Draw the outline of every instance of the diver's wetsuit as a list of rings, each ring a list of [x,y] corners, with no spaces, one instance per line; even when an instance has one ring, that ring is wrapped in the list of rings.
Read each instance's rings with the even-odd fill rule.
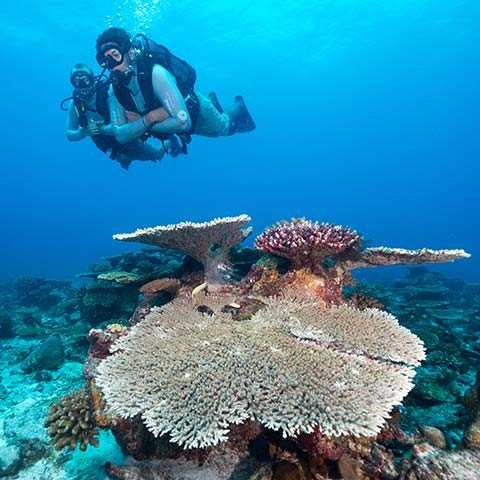
[[[134,160],[146,161],[150,160],[155,161],[160,161],[166,152],[161,142],[157,147],[137,139],[143,134],[137,135],[130,140],[125,140],[122,136],[118,134],[116,127],[127,123],[124,109],[119,105],[115,107],[114,117],[111,113],[112,125],[101,126],[102,133],[114,136],[116,140],[123,144],[120,151],[115,152],[113,158],[118,161],[123,165],[127,165]],[[87,129],[80,126],[78,116],[72,103],[69,108],[66,135],[67,139],[71,141],[78,141],[88,136],[86,132]],[[103,118],[96,110],[96,99],[94,94],[88,102],[87,119],[89,121],[104,122]],[[134,124],[139,122],[132,122]]]
[[[211,137],[225,136],[230,135],[230,117],[225,113],[220,113],[210,100],[201,94],[196,94],[199,100],[199,114],[192,132],[192,122],[184,99],[177,86],[175,78],[170,72],[160,65],[156,64],[153,69],[152,76],[153,92],[163,107],[171,115],[167,119],[150,127],[150,132],[161,134],[172,134],[191,133]],[[115,138],[122,143],[138,138],[147,131],[142,119],[137,121],[125,124],[116,129]],[[146,105],[136,75],[133,74],[127,86],[139,112],[144,112]],[[113,124],[123,108],[112,94],[109,99],[110,110]]]

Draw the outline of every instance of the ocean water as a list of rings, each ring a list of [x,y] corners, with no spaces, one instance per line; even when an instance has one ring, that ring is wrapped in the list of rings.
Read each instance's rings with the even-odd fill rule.
[[[402,428],[409,432],[430,426],[442,430],[447,450],[460,448],[473,415],[479,418],[480,361],[480,129],[480,2],[472,0],[302,0],[290,1],[207,0],[76,0],[20,0],[4,3],[0,19],[3,95],[0,129],[3,149],[0,185],[0,476],[17,480],[105,480],[104,461],[122,464],[127,460],[109,432],[101,432],[99,449],[54,452],[43,424],[51,404],[85,384],[83,368],[88,349],[87,334],[90,328],[104,328],[109,324],[126,324],[139,301],[138,288],[77,277],[88,270],[90,277],[113,270],[148,270],[150,276],[181,276],[181,257],[142,251],[137,246],[114,241],[111,235],[143,227],[248,213],[255,231],[246,246],[266,227],[282,219],[297,217],[346,225],[359,231],[371,246],[467,250],[472,258],[416,270],[391,267],[356,272],[357,290],[394,315],[425,342],[428,355],[402,408]],[[95,39],[105,28],[118,25],[133,33],[143,32],[192,64],[198,73],[197,90],[205,94],[214,90],[225,107],[240,93],[258,125],[254,132],[216,139],[194,136],[187,156],[165,157],[160,163],[136,162],[126,171],[95,148],[88,139],[72,144],[65,139],[66,114],[58,104],[71,94],[69,71],[79,61],[95,67]],[[477,383],[475,415],[467,405]],[[476,480],[475,476],[449,478]]]
[[[256,2],[211,0],[207,2],[153,0],[45,2],[21,0],[3,5],[0,33],[2,48],[3,113],[0,119],[3,148],[0,182],[0,277],[8,279],[25,273],[67,279],[97,257],[125,250],[110,239],[112,234],[138,227],[244,213],[251,214],[257,232],[279,219],[301,216],[353,226],[376,244],[407,247],[465,248],[475,256],[452,267],[456,275],[477,280],[479,220],[479,69],[480,4],[472,0],[407,0],[391,2],[371,0]],[[215,89],[224,105],[236,94],[243,94],[258,125],[254,133],[219,139],[195,138],[186,157],[166,158],[161,164],[137,163],[127,173],[86,141],[71,144],[64,138],[65,114],[58,107],[59,101],[70,94],[69,71],[74,62],[83,61],[94,66],[94,44],[97,35],[108,25],[121,25],[133,32],[142,30],[190,62],[198,71],[198,90],[205,93]]]

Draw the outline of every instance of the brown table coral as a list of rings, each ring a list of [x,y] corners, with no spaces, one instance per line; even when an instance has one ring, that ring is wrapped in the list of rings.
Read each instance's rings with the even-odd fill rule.
[[[184,222],[178,224],[139,229],[132,233],[117,234],[112,237],[117,240],[143,243],[173,249],[186,254],[198,261],[204,266],[206,280],[211,287],[223,283],[228,272],[228,253],[231,248],[244,240],[251,232],[251,228],[245,228],[251,219],[247,214],[234,217],[217,218],[211,221],[202,223]]]

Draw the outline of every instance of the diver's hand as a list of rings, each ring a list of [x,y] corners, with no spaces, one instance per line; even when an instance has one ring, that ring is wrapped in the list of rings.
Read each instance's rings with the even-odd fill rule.
[[[161,107],[151,111],[145,115],[145,120],[147,125],[150,126],[154,124],[155,123],[160,123],[170,117],[170,114],[163,108]]]
[[[169,136],[168,140],[165,141],[165,144],[166,152],[173,157],[175,157],[183,153],[185,153],[183,143],[179,137],[178,135],[173,134]]]
[[[101,134],[104,135],[114,136],[115,134],[115,127],[111,124],[107,124],[109,125],[102,125],[100,128]]]
[[[125,111],[125,115],[128,121],[129,122],[133,122],[139,120],[141,117],[141,115],[135,112],[129,111]]]
[[[102,123],[100,122],[90,121],[87,127],[86,128],[86,135],[90,136],[94,136],[99,135],[102,133]]]

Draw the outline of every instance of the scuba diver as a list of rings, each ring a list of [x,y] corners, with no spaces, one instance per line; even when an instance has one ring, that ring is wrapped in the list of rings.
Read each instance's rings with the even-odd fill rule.
[[[90,136],[99,150],[107,154],[119,163],[126,170],[133,160],[148,161],[160,161],[166,152],[175,156],[180,153],[181,145],[179,138],[171,134],[165,141],[154,146],[138,138],[127,143],[115,127],[128,123],[125,111],[115,102],[115,125],[111,123],[109,96],[110,82],[105,79],[103,75],[95,76],[92,70],[86,64],[78,63],[71,70],[70,81],[74,88],[73,96],[62,101],[62,110],[67,101],[72,100],[68,110],[68,117],[66,133],[67,140],[78,141]],[[143,122],[150,126],[155,122],[157,118],[162,118],[162,111],[152,111]]]
[[[114,95],[110,103],[112,120],[116,117],[118,110],[124,108],[131,122],[116,126],[121,135],[121,141],[130,141],[146,134],[162,139],[171,134],[176,134],[183,140],[184,154],[193,134],[211,137],[228,136],[237,133],[255,130],[255,124],[241,96],[237,96],[232,107],[224,110],[220,104],[215,93],[211,93],[208,98],[194,91],[196,72],[188,63],[172,54],[169,50],[140,34],[132,39],[123,28],[109,28],[98,37],[96,43],[97,61],[102,68],[110,70],[110,78]]]

